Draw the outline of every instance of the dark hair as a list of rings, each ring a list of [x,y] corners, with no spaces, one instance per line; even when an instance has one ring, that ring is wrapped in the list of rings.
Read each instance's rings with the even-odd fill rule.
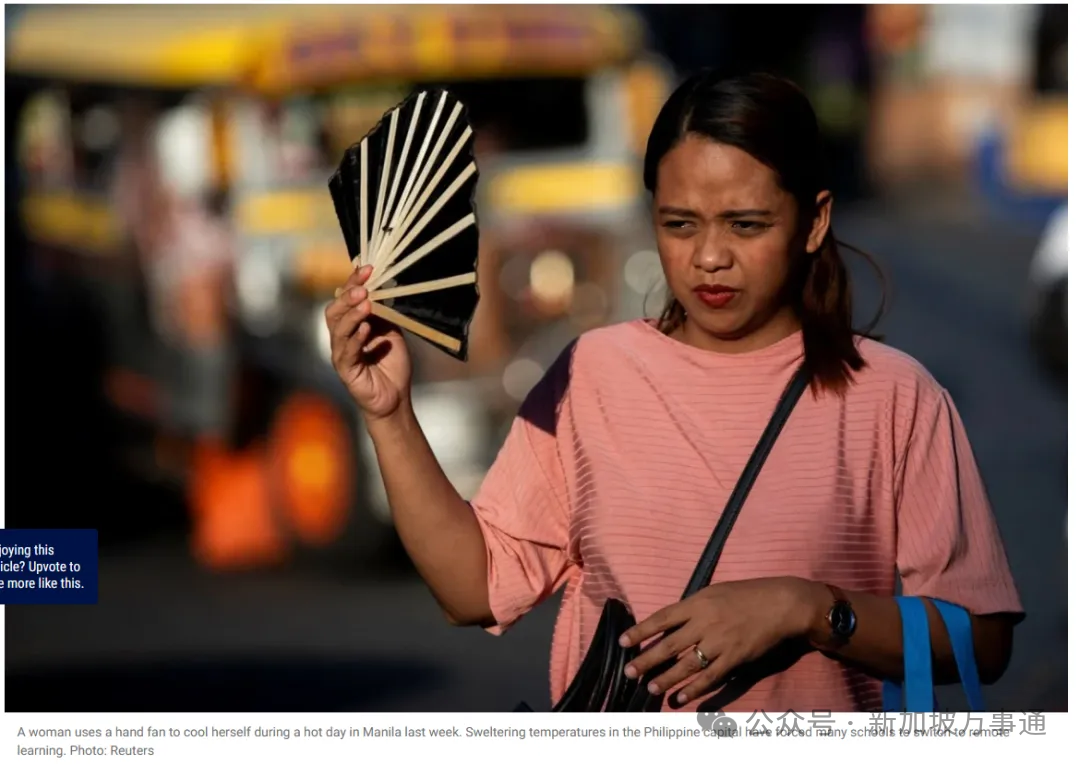
[[[828,188],[816,116],[808,99],[796,85],[778,77],[762,74],[728,78],[709,71],[691,77],[674,91],[660,111],[649,138],[644,159],[644,186],[655,194],[658,168],[663,157],[689,134],[697,135],[744,151],[775,171],[780,186],[795,197],[802,217],[808,225],[819,193]],[[854,342],[857,336],[870,336],[868,331],[854,330],[850,276],[838,249],[842,245],[866,258],[884,282],[882,271],[866,253],[837,241],[830,225],[820,249],[792,265],[790,299],[803,330],[805,359],[811,372],[813,389],[842,392],[852,379],[852,374],[866,365]],[[659,320],[659,329],[668,334],[686,321],[686,310],[671,296]],[[871,329],[884,312],[884,300],[871,324]]]

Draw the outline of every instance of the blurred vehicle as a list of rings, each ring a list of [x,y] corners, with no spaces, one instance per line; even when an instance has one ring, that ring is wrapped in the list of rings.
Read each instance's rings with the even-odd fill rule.
[[[133,474],[183,490],[194,521],[193,550],[206,565],[226,567],[266,563],[297,549],[341,544],[361,557],[381,549],[393,536],[371,444],[331,365],[323,309],[350,269],[326,183],[343,152],[416,85],[448,86],[468,105],[480,168],[481,302],[473,324],[470,362],[464,365],[416,343],[415,407],[435,452],[460,492],[469,497],[489,465],[498,429],[551,359],[522,356],[533,338],[555,324],[572,334],[607,321],[619,309],[622,252],[643,207],[636,159],[668,86],[665,68],[646,57],[636,16],[608,7],[449,6],[91,6],[27,10],[8,33],[7,72],[36,89],[22,119],[20,155],[29,182],[21,210],[37,256],[73,294],[88,296],[109,339],[105,387],[121,430],[118,456]],[[540,343],[552,358],[559,343]]]
[[[1032,295],[1031,329],[1034,348],[1041,362],[1063,382],[1067,377],[1067,308],[1068,298],[1067,275],[1068,245],[1068,209],[1066,205],[1058,209],[1047,223],[1033,258],[1030,270],[1030,287]]]

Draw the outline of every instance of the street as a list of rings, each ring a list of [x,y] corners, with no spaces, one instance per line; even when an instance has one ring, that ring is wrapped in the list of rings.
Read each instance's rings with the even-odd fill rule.
[[[7,710],[15,711],[510,711],[521,699],[540,709],[547,701],[547,648],[558,603],[553,599],[501,638],[446,626],[425,587],[403,565],[374,572],[331,565],[221,577],[197,570],[181,540],[163,536],[134,544],[101,560],[100,603],[94,607],[7,607]],[[837,221],[838,237],[874,254],[889,273],[892,298],[890,312],[881,327],[887,342],[914,355],[950,390],[962,415],[995,507],[1028,616],[1017,632],[1012,665],[1005,678],[985,692],[991,709],[1067,710],[1066,458],[1067,450],[1066,396],[1040,375],[1027,346],[1024,288],[1027,262],[1035,242],[1031,233],[983,220],[960,224],[917,212],[898,214],[878,204],[851,209]],[[878,297],[867,268],[855,268],[861,315],[867,315]]]

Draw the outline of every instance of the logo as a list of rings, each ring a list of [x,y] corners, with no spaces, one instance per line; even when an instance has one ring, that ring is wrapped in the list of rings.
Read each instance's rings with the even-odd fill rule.
[[[725,715],[723,711],[699,711],[697,715],[697,720],[704,731],[710,732],[719,737],[733,737],[738,735],[738,727],[736,721]]]

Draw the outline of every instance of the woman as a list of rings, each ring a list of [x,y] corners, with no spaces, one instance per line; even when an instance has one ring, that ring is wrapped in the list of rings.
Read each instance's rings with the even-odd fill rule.
[[[1013,626],[1023,612],[969,444],[951,398],[916,361],[852,331],[849,280],[830,226],[831,204],[819,163],[816,118],[806,98],[787,82],[763,75],[727,80],[705,73],[681,85],[658,115],[644,161],[659,252],[672,300],[659,321],[632,321],[583,334],[530,393],[482,487],[470,504],[456,494],[432,455],[409,404],[409,362],[401,335],[370,320],[362,269],[326,312],[336,368],[364,413],[403,543],[451,622],[501,633],[544,598],[566,585],[551,656],[551,693],[560,698],[578,668],[607,597],[628,602],[639,622],[623,641],[650,646],[626,671],[638,677],[671,656],[682,658],[649,689],[665,695],[665,709],[693,709],[736,670],[740,679],[712,697],[728,711],[868,711],[881,706],[881,678],[902,678],[902,630],[893,595],[898,571],[904,592],[954,601],[970,610],[981,679],[993,683],[1008,666]],[[790,377],[804,360],[813,374],[811,391],[800,400],[750,494],[722,555],[712,585],[685,602],[677,602],[737,478]],[[935,611],[930,624],[939,682],[956,678],[946,631]],[[649,640],[676,625],[680,629],[658,643]]]

